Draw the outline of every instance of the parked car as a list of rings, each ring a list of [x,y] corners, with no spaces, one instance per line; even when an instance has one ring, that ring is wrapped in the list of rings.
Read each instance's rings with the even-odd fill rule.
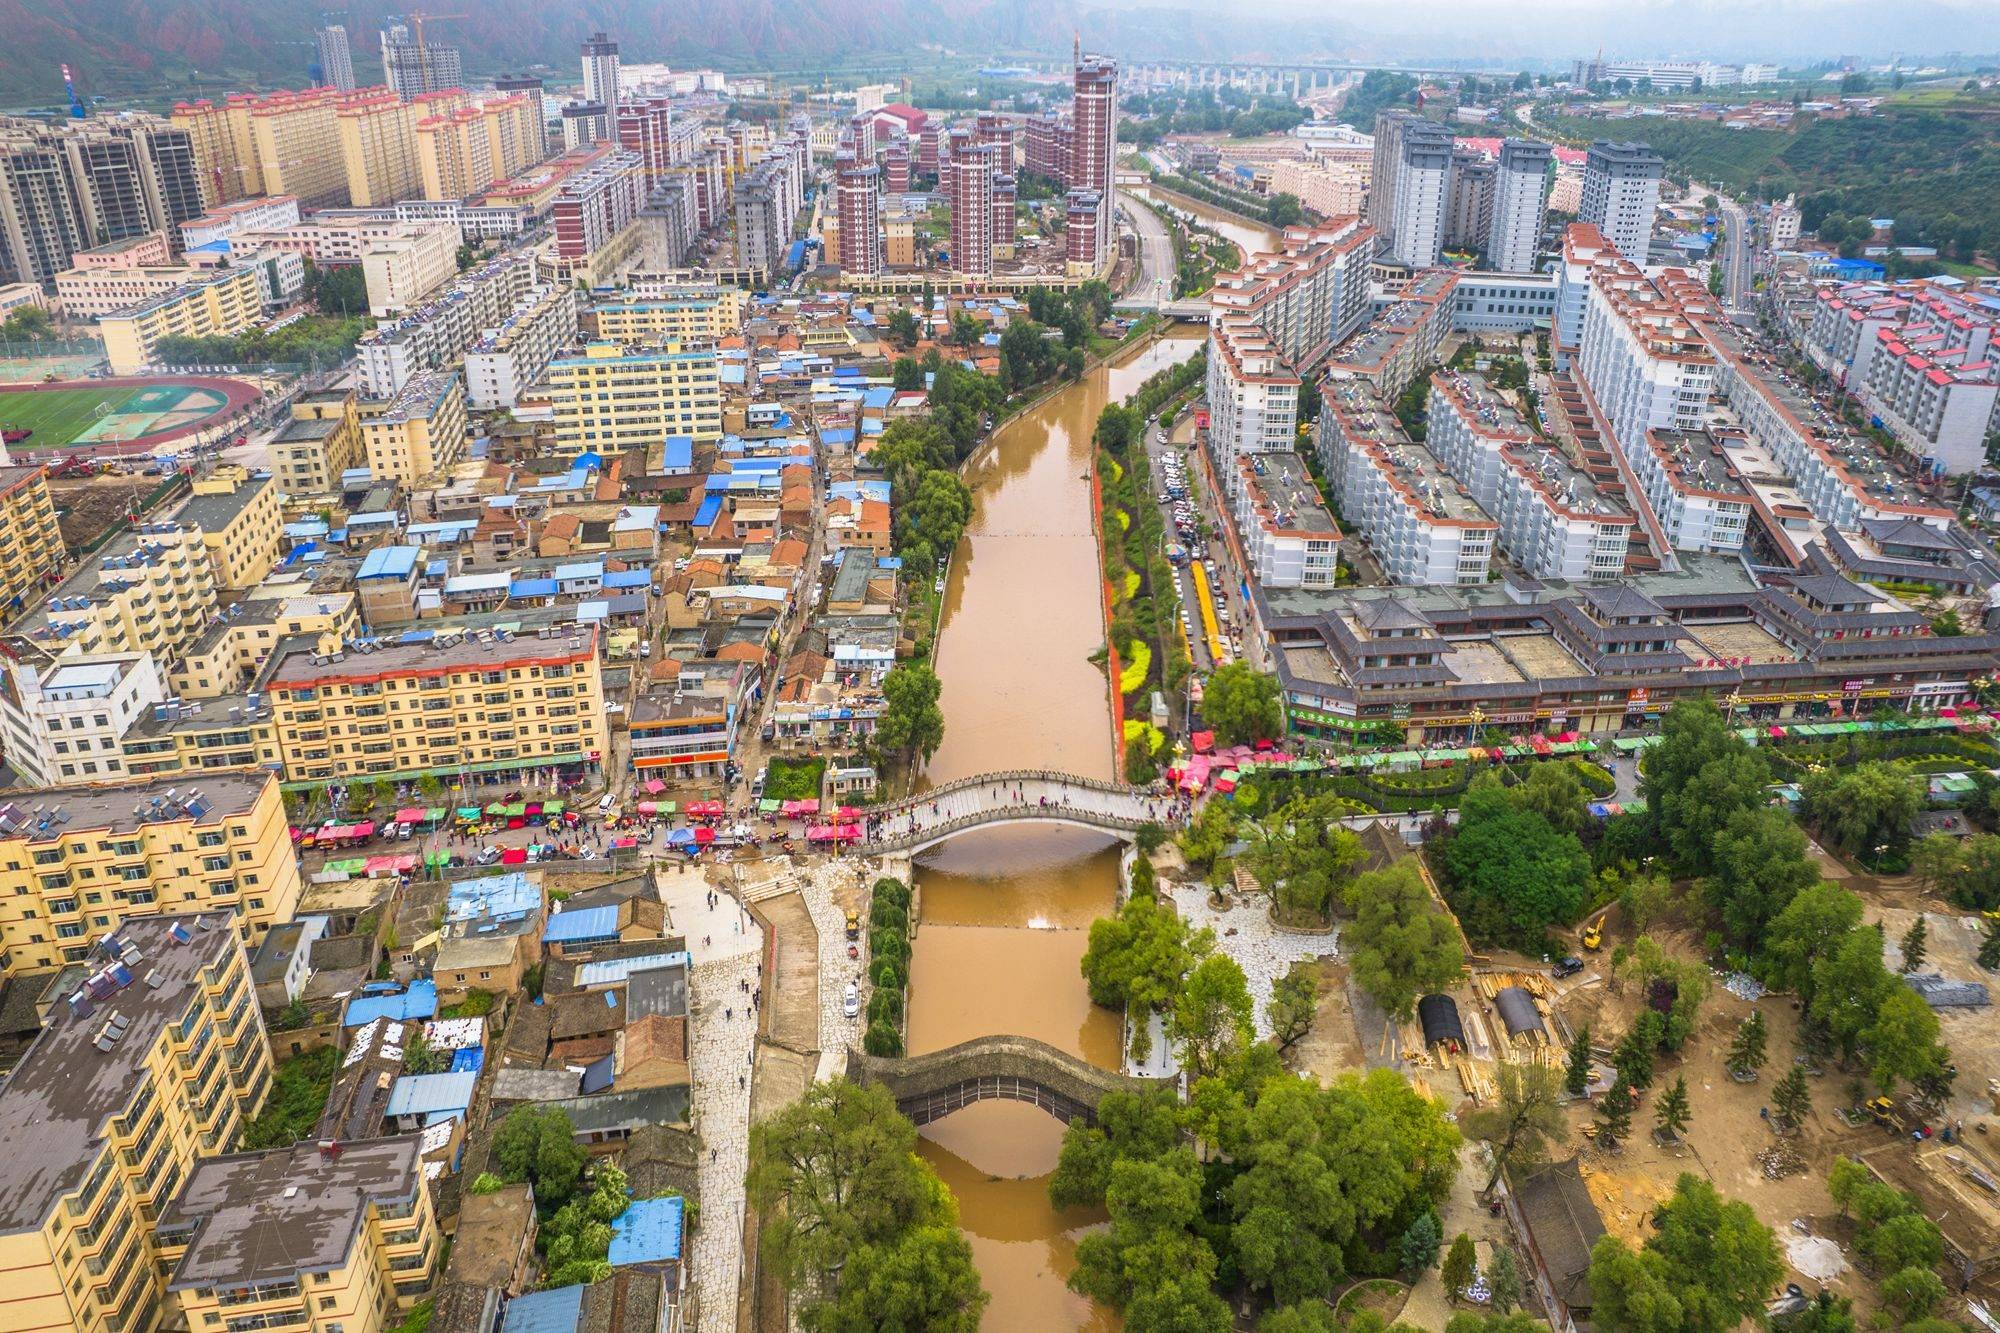
[[[1580,972],[1584,966],[1583,960],[1576,956],[1570,955],[1558,959],[1552,966],[1552,974],[1557,978],[1567,978]]]
[[[850,982],[846,985],[843,995],[843,1012],[846,1017],[851,1019],[857,1017],[860,1011],[859,993],[857,983]]]

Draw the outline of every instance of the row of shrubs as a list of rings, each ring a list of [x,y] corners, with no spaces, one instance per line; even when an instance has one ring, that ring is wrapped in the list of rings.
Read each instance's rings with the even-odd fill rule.
[[[1846,766],[1867,761],[1910,760],[1925,771],[1946,771],[1951,768],[1975,767],[1986,768],[2000,767],[2000,748],[1986,741],[1960,736],[1933,733],[1898,736],[1889,738],[1853,736],[1796,743],[1787,742],[1764,747],[1774,773],[1791,778],[1801,777],[1814,763]],[[1935,761],[1944,767],[1930,767]]]
[[[873,989],[866,1011],[867,1024],[863,1040],[864,1051],[873,1056],[900,1057],[905,1048],[904,1029],[911,950],[911,889],[897,878],[885,877],[874,882],[869,919],[869,974]]]
[[[1561,763],[1569,766],[1592,797],[1600,800],[1615,792],[1615,778],[1600,765],[1572,757],[1514,763],[1473,762],[1446,768],[1375,774],[1305,774],[1283,773],[1259,775],[1242,784],[1258,789],[1260,808],[1276,808],[1296,796],[1331,793],[1355,804],[1357,812],[1414,813],[1446,808],[1482,773],[1495,771],[1508,786],[1524,780],[1528,763]]]

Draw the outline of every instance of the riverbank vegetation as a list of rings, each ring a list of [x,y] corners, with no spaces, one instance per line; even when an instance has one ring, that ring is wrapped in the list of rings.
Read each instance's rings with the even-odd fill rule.
[[[869,976],[873,988],[867,1009],[863,1048],[872,1056],[898,1057],[904,1053],[909,964],[912,952],[911,892],[901,880],[884,876],[874,883],[869,916]]]
[[[917,1133],[886,1091],[836,1079],[813,1084],[803,1098],[751,1130],[748,1199],[761,1212],[764,1255],[796,1298],[799,1325],[816,1333],[855,1333],[886,1328],[923,1329],[941,1333],[976,1333],[987,1300],[958,1221],[957,1204],[946,1186],[916,1153]]]
[[[1281,228],[1306,220],[1298,198],[1283,193],[1268,198],[1247,190],[1239,190],[1218,184],[1213,178],[1198,178],[1182,173],[1156,173],[1151,174],[1154,182],[1163,187],[1188,196],[1251,222]]]
[[[1224,87],[1215,89],[1165,90],[1149,94],[1137,94],[1121,100],[1120,142],[1146,147],[1174,134],[1225,134],[1238,139],[1286,133],[1309,118],[1309,112],[1296,102],[1282,97],[1256,96],[1239,89]]]
[[[1200,355],[1153,375],[1122,405],[1107,405],[1094,428],[1101,507],[1100,544],[1104,578],[1110,590],[1111,605],[1108,638],[1119,664],[1116,686],[1125,705],[1124,772],[1129,782],[1152,782],[1166,738],[1144,718],[1153,691],[1172,697],[1186,688],[1191,662],[1181,630],[1179,589],[1172,564],[1167,558],[1165,525],[1154,496],[1145,432],[1154,413],[1202,384],[1206,356]]]

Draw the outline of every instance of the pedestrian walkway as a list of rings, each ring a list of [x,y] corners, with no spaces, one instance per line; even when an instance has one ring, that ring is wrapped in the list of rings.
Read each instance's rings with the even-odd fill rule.
[[[1132,834],[1149,822],[1171,827],[1185,819],[1187,804],[1170,793],[1088,780],[1055,773],[1018,772],[984,775],[949,784],[910,800],[870,812],[860,849],[867,852],[918,851],[973,828],[1008,822],[1058,822],[1090,827],[1120,835]]]
[[[749,1131],[750,1079],[757,1027],[751,1000],[759,981],[757,950],[753,948],[694,966],[690,979],[694,1005],[690,1059],[695,1126],[700,1140],[697,1179],[700,1196],[700,1223],[694,1232],[691,1256],[692,1284],[697,1305],[694,1333],[734,1333],[737,1323]]]

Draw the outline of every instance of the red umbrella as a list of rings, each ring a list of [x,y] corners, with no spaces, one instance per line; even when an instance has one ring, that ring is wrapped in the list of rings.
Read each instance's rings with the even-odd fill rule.
[[[700,846],[707,846],[715,840],[715,831],[711,828],[705,826],[694,829],[695,843]]]

